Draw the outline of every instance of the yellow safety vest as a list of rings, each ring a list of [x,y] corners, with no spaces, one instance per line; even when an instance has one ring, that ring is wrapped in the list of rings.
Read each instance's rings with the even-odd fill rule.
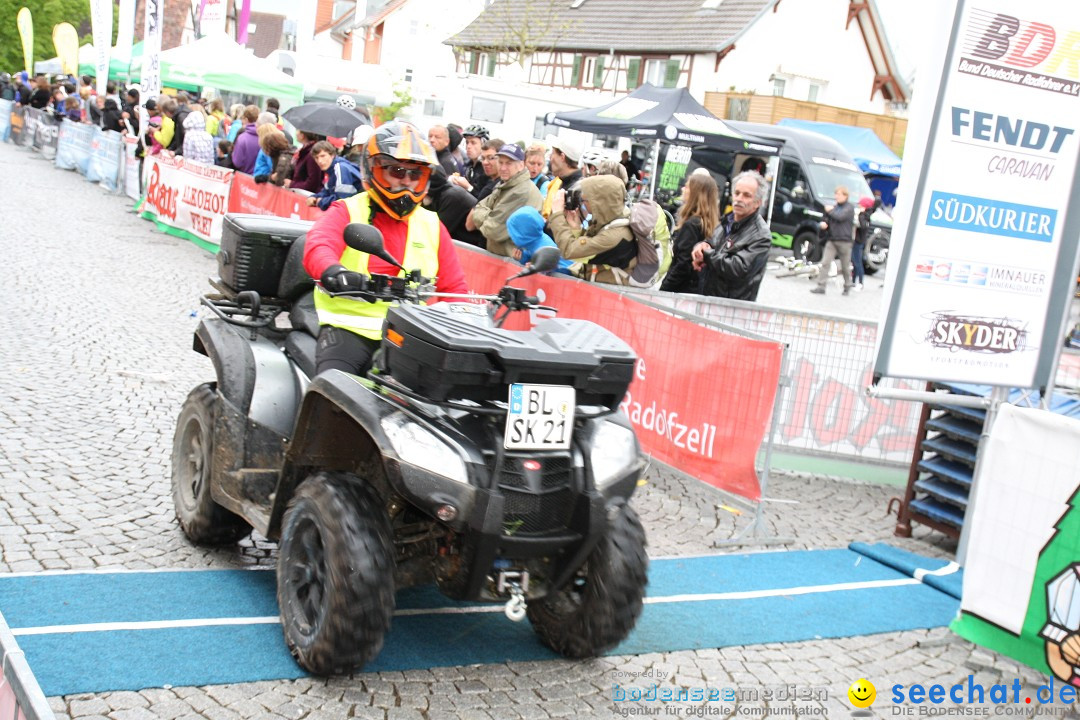
[[[390,307],[397,303],[381,302],[368,303],[355,298],[331,296],[320,287],[316,286],[314,300],[320,325],[330,325],[348,330],[370,339],[380,340],[383,322]],[[438,217],[435,213],[418,206],[409,215],[405,253],[402,264],[410,270],[418,268],[424,277],[433,278],[438,274],[439,260],[440,226]],[[364,192],[346,199],[345,204],[349,211],[351,223],[369,224],[370,210],[368,194]],[[368,255],[347,246],[340,259],[340,264],[349,270],[368,275]]]

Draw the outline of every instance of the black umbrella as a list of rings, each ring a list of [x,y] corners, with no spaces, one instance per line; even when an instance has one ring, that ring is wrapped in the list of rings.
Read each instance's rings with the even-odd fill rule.
[[[368,116],[360,111],[342,107],[335,103],[323,102],[312,102],[291,108],[284,113],[283,117],[300,131],[331,137],[344,138],[359,126],[372,124]]]

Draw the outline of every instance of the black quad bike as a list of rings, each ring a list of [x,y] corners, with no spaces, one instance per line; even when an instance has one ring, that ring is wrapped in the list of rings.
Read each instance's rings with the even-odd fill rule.
[[[373,369],[364,379],[335,370],[314,376],[317,323],[312,297],[313,283],[302,267],[304,223],[253,216],[227,216],[215,293],[201,299],[212,312],[195,330],[194,349],[212,359],[217,379],[192,390],[179,414],[172,455],[172,491],[178,523],[191,541],[201,544],[233,543],[254,529],[278,544],[277,597],[286,643],[302,668],[320,675],[348,674],[377,656],[394,613],[396,589],[431,582],[452,599],[501,603],[512,620],[528,617],[543,644],[568,657],[590,657],[615,646],[631,631],[642,609],[648,562],[644,529],[629,502],[644,466],[636,436],[617,408],[632,378],[636,354],[619,338],[591,322],[548,317],[527,331],[501,328],[511,311],[551,310],[509,283],[495,296],[441,296],[446,301],[428,305],[422,301],[440,296],[417,270],[394,276],[372,275],[355,301],[396,300],[384,323],[382,344]],[[397,264],[384,250],[379,232],[366,225],[349,225],[344,236],[350,246]],[[539,253],[524,274],[554,269],[558,254]]]

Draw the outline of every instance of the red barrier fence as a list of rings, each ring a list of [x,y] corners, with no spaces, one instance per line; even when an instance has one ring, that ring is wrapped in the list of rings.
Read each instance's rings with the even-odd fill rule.
[[[635,378],[622,407],[637,431],[643,449],[657,459],[721,489],[754,500],[760,499],[761,491],[754,461],[766,433],[778,386],[783,349],[780,343],[749,339],[717,331],[643,305],[600,286],[563,277],[534,276],[520,283],[541,296],[544,303],[558,308],[560,316],[590,320],[607,328],[627,342],[639,356]],[[471,289],[481,293],[496,292],[521,266],[460,245],[459,254]]]
[[[269,183],[255,183],[251,176],[238,172],[233,174],[229,200],[229,212],[261,214],[311,221],[317,220],[324,213],[320,208],[306,205],[306,197]]]

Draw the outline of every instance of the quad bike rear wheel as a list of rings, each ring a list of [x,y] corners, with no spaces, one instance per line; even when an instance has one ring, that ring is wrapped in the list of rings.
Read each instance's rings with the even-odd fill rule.
[[[625,638],[633,628],[642,610],[648,563],[645,532],[635,511],[627,505],[619,512],[606,535],[593,550],[585,564],[565,587],[528,606],[527,615],[542,642],[555,651],[567,657],[576,658],[593,657],[615,646]]]
[[[217,545],[235,542],[248,534],[252,528],[243,519],[218,504],[211,495],[214,442],[214,422],[220,402],[215,383],[204,383],[193,389],[185,401],[178,418],[173,444],[171,485],[176,517],[186,536],[194,543],[206,545]]]
[[[303,482],[291,500],[282,525],[277,571],[277,595],[286,643],[301,668],[322,676],[349,674],[379,654],[395,608],[394,557],[389,521],[381,499],[371,486],[355,476],[343,473],[319,472]]]

